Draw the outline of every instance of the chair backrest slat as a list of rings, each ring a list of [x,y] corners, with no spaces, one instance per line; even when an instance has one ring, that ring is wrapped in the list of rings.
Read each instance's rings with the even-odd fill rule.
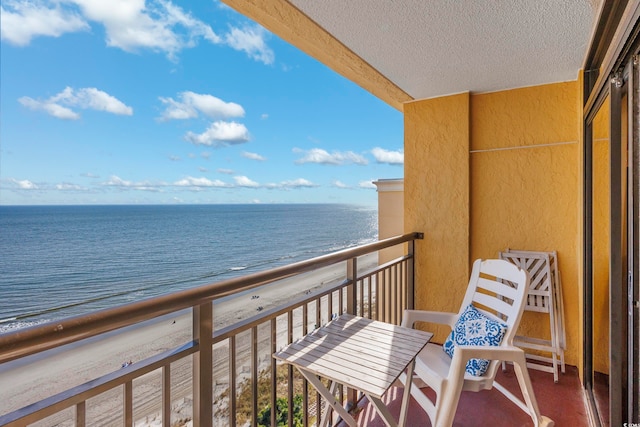
[[[526,302],[530,283],[528,271],[506,260],[496,259],[489,260],[475,260],[468,286],[459,314],[470,304],[475,302],[474,306],[485,313],[507,325],[507,329],[501,345],[512,345]],[[494,359],[490,364],[484,377],[494,378],[500,362]],[[496,312],[487,311],[484,307]],[[477,304],[482,304],[479,308]]]
[[[513,317],[513,312],[512,305],[493,296],[481,293],[474,293],[473,302],[480,304],[491,310],[488,311],[474,303],[474,306],[487,314],[491,314],[491,317],[495,318],[495,319],[508,324],[507,321],[510,317]]]
[[[517,297],[517,292],[515,288],[504,283],[501,283],[494,280],[490,280],[482,277],[480,277],[478,281],[478,287],[501,296],[508,298],[512,300]]]

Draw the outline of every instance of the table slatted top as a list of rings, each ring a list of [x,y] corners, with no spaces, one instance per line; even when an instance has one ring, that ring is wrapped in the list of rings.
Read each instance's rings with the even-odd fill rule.
[[[337,318],[321,328],[317,329],[278,352],[274,353],[273,357],[320,376],[357,389],[376,397],[380,398],[430,340],[433,334],[346,314]]]

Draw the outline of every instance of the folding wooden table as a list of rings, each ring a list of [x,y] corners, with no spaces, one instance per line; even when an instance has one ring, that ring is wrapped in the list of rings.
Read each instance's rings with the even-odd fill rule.
[[[430,333],[345,314],[335,319],[323,327],[317,329],[273,355],[277,359],[295,366],[303,376],[314,386],[327,402],[342,418],[349,426],[356,427],[356,422],[334,395],[336,384],[341,384],[363,392],[389,426],[403,426],[406,420],[412,376],[416,357],[432,337]],[[405,384],[399,422],[397,424],[381,398],[384,394],[406,369],[408,382]],[[329,412],[328,407],[319,425],[326,426]],[[331,380],[329,389],[321,382],[318,376]]]

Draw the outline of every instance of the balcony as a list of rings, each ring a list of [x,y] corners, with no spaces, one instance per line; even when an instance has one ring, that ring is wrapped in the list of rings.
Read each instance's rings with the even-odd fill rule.
[[[53,323],[43,325],[0,336],[0,381],[4,389],[0,413],[0,425],[153,426],[317,425],[318,408],[325,407],[322,398],[291,367],[277,364],[271,356],[273,352],[344,312],[397,324],[401,322],[402,310],[414,306],[414,265],[415,241],[423,238],[420,233],[411,233],[266,271]],[[557,425],[588,425],[577,368],[570,368],[557,385],[550,374],[530,371],[542,413],[555,420]],[[454,425],[532,425],[530,418],[498,392],[463,394]],[[53,370],[98,354],[107,346],[144,352],[144,358],[111,360],[94,370],[89,377],[71,368],[67,373]],[[346,389],[338,389],[338,398],[348,405],[355,406],[359,425],[373,426],[384,425],[367,401]],[[225,307],[234,307],[230,299],[255,300],[261,296],[264,300],[251,317],[237,319],[231,324],[222,324]],[[285,306],[269,305],[264,296],[269,293],[266,286],[283,288],[297,282],[313,285],[297,288]],[[394,247],[404,247],[403,255],[381,265],[363,261],[375,256],[379,250]],[[17,391],[34,385],[45,390],[46,397],[39,401],[18,401]],[[391,411],[397,417],[402,396],[401,389],[391,388],[385,397]],[[428,425],[427,417],[413,401],[410,408],[408,425]],[[51,378],[67,374],[74,386],[58,391],[48,379],[47,368]],[[511,368],[498,376],[507,388],[518,390]],[[342,271],[337,278],[328,274],[326,269]],[[341,425],[339,417],[333,416],[333,425]],[[325,284],[315,282],[331,277]],[[172,341],[170,348],[163,344]]]

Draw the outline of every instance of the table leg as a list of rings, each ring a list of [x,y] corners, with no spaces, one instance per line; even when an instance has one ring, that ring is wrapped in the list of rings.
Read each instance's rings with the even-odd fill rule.
[[[328,407],[324,414],[322,414],[322,417],[319,424],[317,425],[320,427],[328,427],[332,417],[332,411]],[[330,381],[329,392],[332,397],[334,397],[335,396],[335,392],[338,385],[338,383],[334,381]],[[319,405],[316,406],[319,408]]]
[[[401,407],[399,422],[399,427],[404,427],[406,421],[410,399],[410,390],[411,392],[413,374],[415,366],[415,358],[409,365],[407,370],[406,379]]]
[[[337,401],[335,397],[314,374],[309,373],[303,369],[297,367],[302,376],[307,379],[322,396],[326,401],[342,418],[350,427],[357,427],[357,424],[355,420],[346,410],[341,403]],[[319,405],[317,410],[320,410]]]
[[[376,397],[366,394],[365,395],[368,400],[372,403],[383,420],[388,427],[398,427],[398,425],[393,418],[392,414],[390,412],[387,407],[382,400]]]

